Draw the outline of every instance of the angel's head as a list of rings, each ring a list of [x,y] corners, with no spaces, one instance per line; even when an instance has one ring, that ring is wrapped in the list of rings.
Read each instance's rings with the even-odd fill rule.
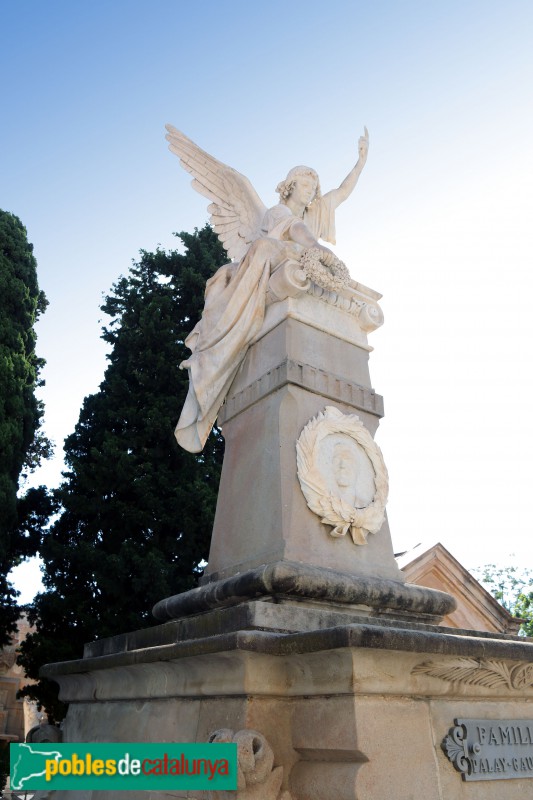
[[[280,196],[280,201],[284,204],[295,190],[300,190],[302,194],[302,200],[307,207],[316,199],[321,197],[320,185],[318,175],[314,169],[304,166],[298,166],[291,169],[288,173],[286,179],[279,183],[276,189]]]

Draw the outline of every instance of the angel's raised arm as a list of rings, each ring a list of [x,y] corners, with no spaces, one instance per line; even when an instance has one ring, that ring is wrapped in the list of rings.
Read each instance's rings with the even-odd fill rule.
[[[328,198],[332,207],[336,208],[349,197],[355,186],[366,162],[368,153],[369,143],[369,135],[366,126],[364,129],[364,135],[359,138],[358,146],[359,158],[355,166],[344,180],[339,187],[328,192],[323,196]]]
[[[166,125],[169,149],[179,157],[181,166],[193,176],[192,186],[198,192],[213,202],[207,207],[211,215],[210,222],[232,260],[241,260],[251,243],[260,236],[262,221],[267,210],[247,178],[232,168],[220,162],[171,125]]]

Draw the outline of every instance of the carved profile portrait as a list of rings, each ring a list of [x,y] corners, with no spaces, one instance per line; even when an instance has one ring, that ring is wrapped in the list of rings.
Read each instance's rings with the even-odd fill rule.
[[[357,508],[364,508],[371,503],[375,493],[375,473],[369,458],[362,447],[351,437],[346,434],[338,433],[325,437],[321,443],[320,450],[320,468],[327,486],[332,493],[339,494],[344,501]]]
[[[305,425],[297,443],[297,463],[300,485],[310,510],[321,516],[321,522],[334,527],[329,533],[334,537],[345,536],[349,530],[355,544],[366,545],[368,533],[376,533],[382,526],[388,491],[388,476],[381,452],[357,415],[346,415],[331,405]]]

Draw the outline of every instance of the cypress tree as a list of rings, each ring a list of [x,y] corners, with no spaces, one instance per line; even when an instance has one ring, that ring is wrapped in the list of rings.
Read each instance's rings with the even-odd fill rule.
[[[37,678],[39,666],[46,662],[81,657],[84,642],[155,624],[150,612],[155,601],[195,586],[202,560],[207,558],[223,453],[223,439],[216,429],[211,435],[202,454],[195,455],[182,451],[172,435],[188,388],[188,374],[177,366],[189,353],[183,342],[200,317],[206,280],[228,259],[214,232],[208,226],[192,234],[180,233],[186,252],[141,252],[141,258],[115,286],[101,308],[111,319],[102,336],[110,346],[109,363],[98,392],[85,399],[75,431],[65,442],[66,473],[56,496],[63,509],[41,544],[46,591],[36,598],[31,615],[38,629],[23,646],[23,662],[30,677]],[[52,718],[58,718],[63,712],[54,699],[52,687],[44,682],[25,691],[43,702]]]
[[[15,628],[20,612],[16,599],[18,594],[7,578],[9,571],[27,556],[34,555],[38,546],[40,529],[48,517],[50,507],[44,488],[32,489],[20,498],[19,490],[28,472],[34,469],[42,458],[50,453],[50,445],[40,430],[43,413],[42,403],[35,397],[35,390],[39,383],[39,372],[44,362],[37,357],[35,350],[36,337],[34,327],[36,320],[47,304],[44,294],[38,289],[37,268],[32,245],[28,242],[26,230],[19,219],[11,213],[0,210],[0,646],[6,644]]]

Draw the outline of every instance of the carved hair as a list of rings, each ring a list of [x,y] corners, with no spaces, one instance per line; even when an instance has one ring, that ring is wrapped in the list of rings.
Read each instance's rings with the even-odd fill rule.
[[[286,179],[280,182],[276,188],[276,192],[279,193],[281,202],[285,202],[290,196],[293,190],[297,176],[311,176],[316,182],[316,186],[315,199],[320,199],[321,195],[319,179],[317,172],[312,168],[304,166],[298,166],[291,169],[288,173]]]

